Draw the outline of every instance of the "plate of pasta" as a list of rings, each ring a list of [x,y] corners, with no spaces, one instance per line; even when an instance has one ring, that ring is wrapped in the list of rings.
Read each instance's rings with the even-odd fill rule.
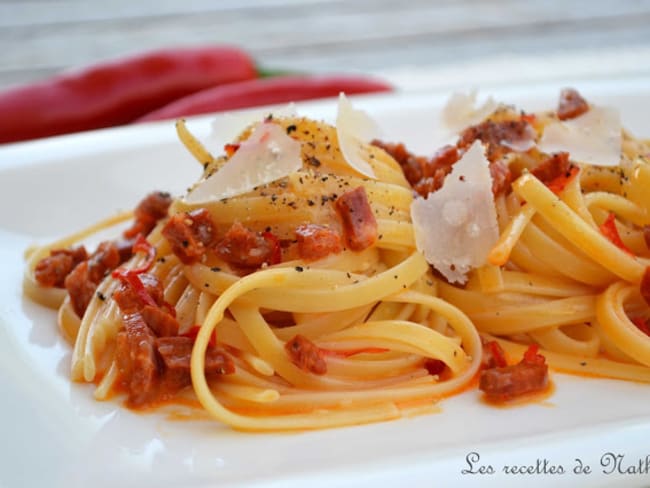
[[[7,485],[91,486],[297,486],[368,486],[377,484],[509,486],[552,482],[562,486],[641,485],[650,476],[650,411],[650,148],[648,79],[625,81],[497,88],[477,99],[476,93],[411,93],[332,100],[81,134],[0,147],[1,261],[5,274],[0,301],[0,350],[4,445],[0,481]]]

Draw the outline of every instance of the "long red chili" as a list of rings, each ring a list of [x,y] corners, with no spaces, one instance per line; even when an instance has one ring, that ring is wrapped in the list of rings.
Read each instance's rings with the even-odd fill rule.
[[[177,118],[187,116],[265,105],[337,96],[341,92],[348,94],[354,94],[391,91],[392,86],[383,81],[368,77],[336,75],[337,76],[282,76],[244,81],[207,89],[173,102],[139,119],[138,121],[151,121]]]
[[[252,58],[242,50],[233,47],[213,46],[159,50],[113,61],[99,63],[80,70],[62,74],[40,82],[9,89],[0,93],[0,143],[11,142],[125,124],[175,100],[208,87],[250,79],[256,77],[257,72]]]

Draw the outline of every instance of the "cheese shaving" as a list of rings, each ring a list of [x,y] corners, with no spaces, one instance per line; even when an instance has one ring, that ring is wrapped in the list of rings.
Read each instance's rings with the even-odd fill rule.
[[[486,101],[480,106],[477,105],[477,91],[473,90],[469,93],[464,93],[456,92],[452,94],[442,111],[442,119],[444,124],[452,131],[456,133],[469,126],[478,124],[495,111],[499,105],[492,97],[488,97]]]
[[[240,112],[229,112],[218,115],[211,123],[211,132],[204,142],[204,145],[209,149],[212,154],[221,154],[224,145],[233,141],[247,128],[255,123],[261,122],[270,116],[274,118],[296,117],[297,113],[295,103],[291,103],[286,106],[271,110],[251,110]]]
[[[356,171],[367,177],[375,179],[376,176],[372,167],[364,157],[363,145],[378,137],[379,133],[378,125],[363,111],[355,109],[342,92],[339,97],[338,109],[336,121],[336,129],[339,145],[345,161]]]
[[[451,282],[463,283],[467,281],[467,271],[485,264],[489,252],[498,239],[499,233],[495,206],[492,191],[492,180],[482,144],[477,140],[457,163],[453,165],[451,173],[447,175],[441,188],[424,198],[416,198],[411,205],[411,212],[417,248],[430,264]]]
[[[620,116],[616,109],[604,107],[591,107],[587,112],[580,116],[566,121],[556,121],[547,125],[538,146],[540,150],[546,153],[568,152],[572,160],[599,166],[615,166],[620,163],[622,143],[622,130]]]
[[[198,203],[222,199],[242,194],[251,191],[256,187],[285,177],[298,170],[302,167],[301,146],[299,142],[288,136],[283,128],[273,123],[261,123],[256,127],[247,140],[242,142],[239,148],[229,160],[218,171],[201,182],[186,196],[187,203]]]

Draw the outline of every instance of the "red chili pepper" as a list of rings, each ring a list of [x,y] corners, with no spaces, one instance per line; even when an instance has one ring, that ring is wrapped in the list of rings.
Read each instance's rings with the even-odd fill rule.
[[[257,106],[337,96],[342,92],[353,94],[391,91],[392,87],[383,81],[361,76],[344,76],[284,76],[244,81],[207,89],[178,100],[139,119],[138,122],[178,118],[188,116]]]
[[[580,168],[573,165],[569,167],[568,174],[563,174],[555,178],[547,183],[547,187],[556,195],[562,192],[567,185],[579,174]]]
[[[121,278],[130,275],[136,276],[146,272],[150,269],[154,262],[156,255],[156,249],[140,234],[139,233],[132,248],[133,253],[139,252],[143,252],[147,254],[147,258],[142,265],[136,268],[130,269],[119,268],[114,270],[111,275],[115,278]]]
[[[118,268],[114,270],[111,275],[131,287],[144,303],[156,307],[158,306],[155,301],[147,291],[139,277],[139,275],[146,272],[150,269],[154,262],[156,254],[156,248],[151,245],[140,233],[132,247],[133,253],[140,252],[145,252],[147,256],[143,264],[139,267],[130,269]],[[175,312],[171,315],[175,316]],[[169,306],[168,309],[173,307]]]
[[[522,362],[530,364],[536,364],[541,365],[545,364],[546,359],[543,355],[539,354],[538,355],[539,347],[537,344],[531,344],[525,352],[523,357]]]
[[[621,238],[617,228],[615,224],[615,214],[610,212],[607,218],[603,224],[599,228],[602,235],[603,235],[615,245],[622,250],[631,255],[634,255],[632,251],[625,245]]]
[[[647,320],[642,317],[636,317],[632,319],[632,321],[639,330],[645,334],[650,337],[650,328],[648,325]]]
[[[125,124],[173,101],[209,87],[255,78],[257,73],[254,63],[249,55],[235,47],[207,47],[159,50],[118,60],[99,63],[77,71],[68,72],[43,81],[6,90],[0,94],[0,142],[11,142]]]
[[[236,152],[239,149],[240,145],[239,143],[230,143],[224,145],[224,150],[226,153],[228,157],[232,157]]]

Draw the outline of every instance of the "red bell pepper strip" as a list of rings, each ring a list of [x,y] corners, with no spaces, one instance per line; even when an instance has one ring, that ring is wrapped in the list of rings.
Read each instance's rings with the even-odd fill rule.
[[[340,92],[354,94],[391,91],[392,87],[383,81],[361,76],[338,76],[284,76],[244,81],[207,89],[178,100],[139,119],[138,122],[171,119],[194,115],[238,109],[242,108],[338,96]]]
[[[69,72],[35,83],[8,89],[0,93],[0,143],[12,142],[125,124],[173,101],[209,87],[255,78],[257,74],[253,60],[248,54],[234,47],[216,46],[159,50],[113,61],[102,62],[79,70]]]
[[[631,255],[635,255],[624,243],[621,238],[617,228],[615,224],[615,214],[610,212],[607,218],[599,228],[602,235],[603,235],[615,245],[622,250]]]

